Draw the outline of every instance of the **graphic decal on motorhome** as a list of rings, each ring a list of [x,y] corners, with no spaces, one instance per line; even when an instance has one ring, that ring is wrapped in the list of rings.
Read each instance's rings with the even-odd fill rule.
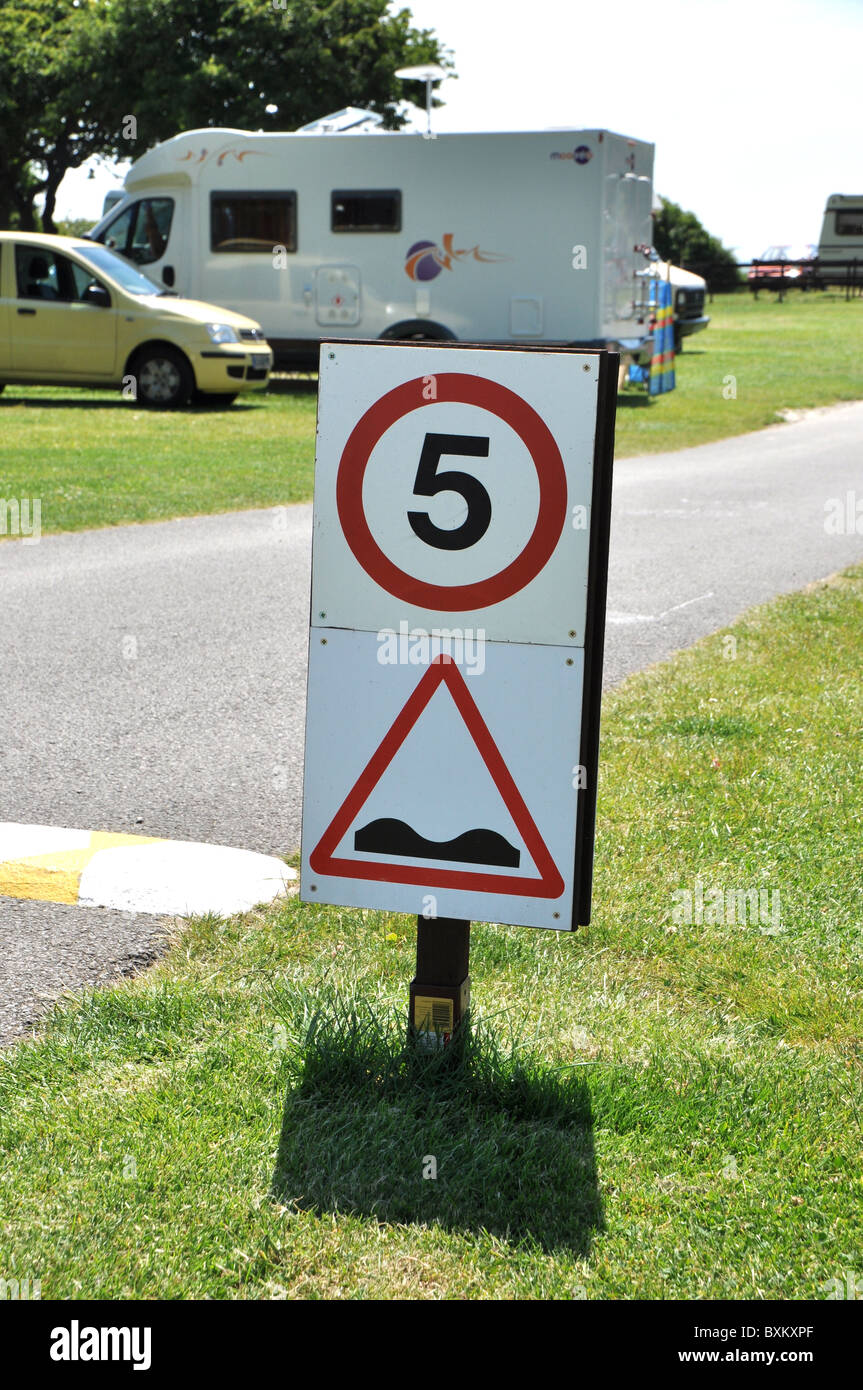
[[[232,148],[220,152],[216,161],[217,167],[222,167],[224,161],[230,154],[240,163],[250,154],[266,156],[266,152],[251,149],[238,152]],[[177,162],[186,162],[195,159],[194,151],[190,150],[185,154],[177,157]],[[199,165],[207,160],[209,152],[205,146],[200,152],[196,161]]]
[[[587,164],[593,156],[593,152],[588,145],[578,145],[573,151],[552,151],[549,157],[553,160],[569,160],[581,165]]]
[[[447,233],[443,237],[440,245],[431,241],[420,241],[413,244],[408,251],[405,264],[406,273],[412,280],[427,282],[437,277],[443,269],[452,270],[455,262],[471,257],[477,261],[490,263],[510,260],[512,258],[502,253],[482,251],[478,245],[471,248],[457,249],[453,247],[453,233]]]

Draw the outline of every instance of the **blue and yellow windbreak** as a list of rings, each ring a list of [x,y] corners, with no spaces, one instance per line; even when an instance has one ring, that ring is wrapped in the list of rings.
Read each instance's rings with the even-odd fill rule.
[[[650,286],[650,303],[652,307],[654,320],[653,349],[648,382],[649,396],[655,396],[675,389],[673,299],[672,287],[669,282],[658,278],[652,278]]]

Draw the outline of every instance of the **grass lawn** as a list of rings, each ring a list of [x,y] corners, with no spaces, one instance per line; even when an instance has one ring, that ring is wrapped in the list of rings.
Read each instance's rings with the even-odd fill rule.
[[[737,294],[717,296],[705,309],[712,319],[707,329],[686,339],[683,352],[676,358],[677,390],[646,405],[644,392],[629,387],[621,394],[617,420],[616,455],[627,456],[677,449],[756,430],[777,422],[778,413],[863,398],[863,298],[846,302],[839,291],[819,293],[790,292],[781,304],[776,294],[762,291],[756,301],[746,290]]]
[[[187,410],[168,415],[143,411],[113,393],[8,386],[0,399],[0,498],[42,498],[42,531],[60,531],[308,500],[312,495],[316,396],[314,382],[286,381],[263,396],[239,401],[228,411]],[[676,449],[753,430],[777,421],[777,412],[863,397],[860,349],[863,300],[844,301],[839,293],[790,293],[782,304],[766,291],[756,302],[746,293],[717,297],[709,309],[713,321],[704,333],[693,336],[677,362],[678,390],[649,403],[643,391],[626,389],[618,411],[617,456]]]
[[[471,933],[475,1030],[462,1056],[407,1058],[402,1037],[415,938],[414,919],[288,902],[229,920],[199,919],[178,931],[173,951],[146,975],[58,1007],[41,1037],[0,1054],[0,1276],[41,1279],[43,1297],[825,1299],[833,1280],[863,1279],[861,902],[863,567],[756,611],[665,664],[634,677],[605,699],[594,922],[574,935],[477,924]],[[712,895],[762,889],[768,909],[743,921]],[[702,915],[681,910],[700,887],[708,907]]]
[[[41,531],[63,531],[291,503],[311,499],[313,487],[317,381],[297,379],[284,382],[264,396],[240,399],[228,410],[189,408],[174,412],[147,411],[121,399],[117,392],[7,387],[0,399],[0,498],[42,498]]]

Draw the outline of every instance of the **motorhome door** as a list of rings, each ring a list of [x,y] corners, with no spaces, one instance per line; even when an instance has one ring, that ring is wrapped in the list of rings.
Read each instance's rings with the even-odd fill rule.
[[[181,224],[178,200],[185,194],[179,189],[169,194],[155,194],[127,202],[114,218],[97,230],[98,240],[116,251],[141,269],[143,273],[167,289],[173,289],[188,296],[195,291],[189,280],[189,267],[182,264],[184,259],[180,230]]]
[[[359,268],[354,265],[322,265],[315,272],[315,303],[317,324],[331,329],[358,325],[361,318],[361,280]]]

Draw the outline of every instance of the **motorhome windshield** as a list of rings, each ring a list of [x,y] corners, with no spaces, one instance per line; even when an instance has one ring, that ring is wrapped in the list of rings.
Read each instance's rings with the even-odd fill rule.
[[[160,287],[120,256],[100,245],[77,246],[77,252],[97,270],[109,275],[123,290],[134,295],[147,296],[161,293]]]

